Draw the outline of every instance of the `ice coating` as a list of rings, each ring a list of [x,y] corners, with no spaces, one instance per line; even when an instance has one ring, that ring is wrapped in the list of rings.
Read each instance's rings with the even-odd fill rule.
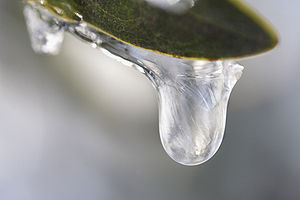
[[[24,14],[26,21],[27,27],[30,37],[32,47],[35,52],[41,54],[46,54],[55,55],[59,53],[60,47],[63,41],[64,37],[64,31],[62,27],[58,25],[59,22],[54,19],[46,10],[40,9],[39,12],[33,11],[31,6],[26,6],[24,9]]]
[[[206,161],[214,155],[221,144],[224,133],[228,100],[232,89],[242,73],[243,67],[233,61],[210,61],[188,60],[173,58],[125,44],[108,36],[89,26],[81,21],[76,21],[70,22],[54,15],[37,4],[25,5],[24,13],[31,39],[33,49],[38,53],[43,53],[54,54],[58,52],[63,39],[63,32],[67,31],[85,41],[89,42],[93,47],[101,49],[104,53],[118,60],[127,65],[134,67],[146,75],[152,82],[158,93],[159,109],[159,128],[161,141],[164,148],[170,157],[177,162],[186,165],[197,165]]]
[[[178,13],[182,13],[186,11],[188,9],[194,6],[195,2],[195,0],[145,0],[152,5],[159,7],[168,11]]]

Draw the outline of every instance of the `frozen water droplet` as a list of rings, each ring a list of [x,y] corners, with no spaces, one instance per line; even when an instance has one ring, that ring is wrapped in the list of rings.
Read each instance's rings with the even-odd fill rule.
[[[157,7],[161,8],[170,12],[181,13],[185,12],[188,9],[193,7],[195,3],[195,0],[145,0],[149,3]]]
[[[47,54],[54,55],[58,54],[62,43],[64,38],[64,31],[62,25],[57,22],[51,15],[42,9],[37,9],[30,5],[26,5],[24,9],[24,14],[26,21],[28,31],[30,36],[31,42],[32,47],[35,52],[41,54]]]
[[[34,8],[26,6],[24,12],[27,22],[34,50],[39,53],[56,53],[63,39],[63,30],[67,31],[95,47],[99,47],[105,54],[129,66],[134,67],[144,74],[150,79],[157,91],[159,103],[159,123],[160,135],[163,146],[170,157],[179,163],[186,165],[195,165],[203,163],[214,155],[221,144],[224,133],[228,100],[232,89],[242,74],[243,67],[233,61],[217,61],[211,62],[207,61],[187,60],[169,57],[153,52],[138,48],[125,44],[106,35],[80,21],[70,22],[64,20],[51,14],[41,7]]]
[[[214,155],[220,146],[223,136],[225,127],[227,106],[230,93],[234,85],[238,79],[236,75],[241,73],[243,68],[239,65],[231,62],[210,62],[206,64],[201,64],[201,70],[197,70],[197,63],[190,64],[184,71],[167,74],[162,82],[158,85],[160,114],[160,134],[163,146],[169,155],[176,161],[185,165],[195,165],[203,163]],[[181,69],[183,66],[174,66]]]
[[[152,81],[158,92],[159,106],[159,123],[160,137],[164,148],[170,157],[179,163],[186,165],[198,165],[210,159],[217,151],[222,141],[225,129],[227,106],[230,94],[235,84],[241,76],[243,68],[242,66],[233,61],[217,61],[213,62],[205,61],[195,61],[172,58],[148,51],[130,47],[128,53],[141,62],[146,74]]]

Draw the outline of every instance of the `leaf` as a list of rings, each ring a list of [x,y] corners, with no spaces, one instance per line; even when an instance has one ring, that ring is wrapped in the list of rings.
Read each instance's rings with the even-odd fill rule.
[[[194,6],[182,13],[171,12],[151,5],[143,0],[48,0],[42,5],[49,9],[55,9],[59,8],[64,13],[63,17],[71,20],[76,18],[75,13],[79,13],[85,22],[103,32],[115,38],[124,42],[138,47],[181,58],[204,59],[214,60],[219,59],[238,58],[258,54],[266,51],[276,46],[278,40],[276,34],[265,21],[261,18],[253,11],[239,1],[235,0],[200,0],[196,1]]]

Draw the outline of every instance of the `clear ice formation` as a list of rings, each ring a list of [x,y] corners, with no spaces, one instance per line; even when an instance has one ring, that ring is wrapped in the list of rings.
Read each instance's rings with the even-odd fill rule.
[[[28,31],[30,36],[31,44],[33,49],[36,53],[43,54],[55,55],[59,53],[60,48],[64,38],[64,31],[62,27],[57,24],[60,22],[56,22],[55,19],[44,10],[40,10],[40,12],[34,11],[32,7],[26,6],[24,9],[24,14],[26,18],[26,22]]]
[[[106,54],[129,66],[136,68],[150,79],[158,94],[159,108],[159,129],[161,141],[164,148],[170,157],[177,162],[189,166],[201,164],[211,158],[216,152],[221,144],[224,133],[228,100],[232,89],[242,74],[243,67],[233,61],[209,61],[189,60],[174,58],[138,48],[125,44],[102,33],[86,24],[80,20],[72,22],[63,19],[54,15],[39,5],[26,5],[24,9],[24,13],[31,39],[33,50],[38,53],[49,54],[57,54],[63,40],[63,33],[67,31],[83,40],[88,42],[95,48],[99,48]]]

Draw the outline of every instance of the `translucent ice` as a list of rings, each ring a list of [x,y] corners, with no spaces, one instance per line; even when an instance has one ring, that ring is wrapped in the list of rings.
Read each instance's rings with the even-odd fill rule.
[[[62,24],[60,24],[54,19],[53,19],[52,15],[45,10],[42,9],[38,10],[32,8],[31,6],[27,5],[24,9],[24,15],[26,20],[27,26],[28,31],[30,35],[31,43],[33,50],[37,53],[42,54],[46,54],[55,55],[59,53],[60,47],[63,41],[64,37],[64,32]]]
[[[188,60],[173,58],[149,51],[137,48],[123,43],[110,37],[87,25],[80,20],[71,22],[51,14],[39,5],[35,4],[26,6],[24,12],[32,42],[33,49],[39,53],[46,53],[53,54],[57,52],[63,39],[63,32],[67,31],[83,40],[89,42],[94,48],[99,48],[106,54],[118,60],[127,65],[134,67],[146,75],[152,82],[158,93],[159,107],[159,123],[160,135],[163,146],[170,157],[179,163],[186,165],[195,165],[203,163],[214,155],[220,146],[224,133],[226,118],[227,105],[231,91],[235,84],[242,74],[243,67],[233,61],[218,61],[210,62],[206,61]]]
[[[155,6],[159,7],[168,11],[178,13],[182,13],[186,10],[194,6],[195,0],[145,0],[149,3]]]

